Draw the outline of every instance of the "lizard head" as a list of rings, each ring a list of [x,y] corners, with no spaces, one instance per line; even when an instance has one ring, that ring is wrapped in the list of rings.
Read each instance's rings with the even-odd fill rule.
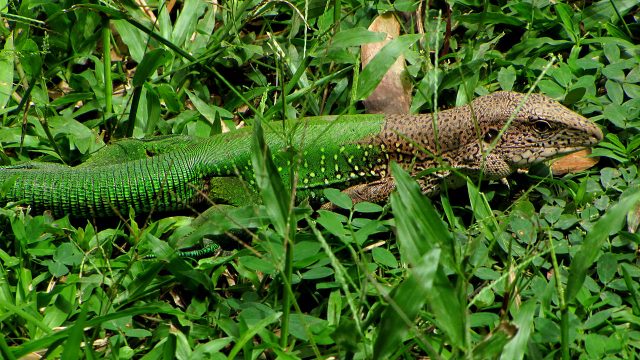
[[[603,138],[603,134],[596,124],[560,104],[549,97],[539,94],[526,95],[512,92],[498,92],[475,99],[470,110],[475,113],[478,123],[482,146],[485,152],[491,148],[489,156],[495,160],[500,160],[512,169],[524,167],[595,145]],[[493,142],[496,146],[491,149]]]

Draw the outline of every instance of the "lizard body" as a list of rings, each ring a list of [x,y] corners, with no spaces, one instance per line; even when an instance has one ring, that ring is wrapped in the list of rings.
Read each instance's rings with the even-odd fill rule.
[[[415,175],[429,168],[448,167],[476,177],[483,171],[485,180],[503,178],[517,169],[596,144],[603,134],[595,124],[543,95],[532,94],[527,99],[522,93],[498,92],[475,99],[468,105],[439,112],[435,118],[431,115],[360,115],[308,118],[293,122],[271,123],[272,128],[265,131],[265,140],[270,148],[283,181],[289,186],[293,168],[297,170],[298,196],[319,199],[320,190],[327,187],[341,188],[356,201],[380,201],[386,199],[394,187],[388,164],[394,160]],[[0,204],[18,201],[31,205],[36,211],[50,210],[57,215],[70,214],[77,216],[112,216],[117,212],[126,213],[131,206],[138,213],[184,209],[208,196],[212,201],[238,205],[256,201],[251,160],[252,143],[250,127],[214,136],[152,157],[115,163],[73,168],[32,164],[0,167],[0,183],[10,182],[7,193],[0,198]],[[449,181],[452,175],[448,169],[418,179],[425,192],[437,192],[442,177]]]

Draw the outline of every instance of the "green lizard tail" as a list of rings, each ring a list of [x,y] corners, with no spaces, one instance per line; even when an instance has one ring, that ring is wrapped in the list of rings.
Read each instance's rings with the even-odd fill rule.
[[[198,190],[203,190],[204,178],[193,165],[194,160],[181,150],[166,155],[112,165],[82,168],[58,167],[12,167],[0,169],[1,179],[12,179],[13,184],[5,197],[5,201],[21,201],[32,206],[36,211],[49,210],[56,214],[91,215],[99,217],[116,215],[117,210],[127,212],[130,206],[138,212],[147,213],[153,210],[168,211],[180,209],[195,201]]]
[[[0,167],[0,184],[6,183],[7,192],[0,196],[0,203],[17,202],[30,205],[35,212],[49,210],[59,216],[67,214],[78,217],[89,216],[102,217],[127,214],[130,207],[137,213],[162,212],[186,209],[212,196],[215,202],[235,205],[250,202],[255,199],[253,174],[250,154],[252,150],[251,129],[247,128],[196,141],[187,146],[152,157],[106,165],[73,167],[32,164],[4,167]],[[285,130],[282,122],[264,134],[283,179],[287,184],[295,156],[306,154],[299,164],[300,194],[315,196],[315,191],[332,183],[338,188],[347,186],[349,182],[372,176],[369,172],[365,173],[370,157],[378,153],[359,143],[379,134],[385,118],[380,115],[353,116],[309,119],[302,121],[285,123],[289,128]]]

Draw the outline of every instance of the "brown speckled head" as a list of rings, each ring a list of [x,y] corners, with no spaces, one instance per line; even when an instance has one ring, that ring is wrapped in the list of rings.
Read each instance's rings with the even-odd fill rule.
[[[599,128],[593,123],[546,96],[538,94],[527,95],[511,92],[497,92],[492,94],[476,98],[471,104],[439,112],[437,116],[438,129],[437,136],[434,132],[434,121],[432,115],[424,115],[413,117],[398,115],[389,116],[384,129],[378,141],[386,147],[391,159],[402,163],[412,162],[418,170],[435,166],[434,156],[426,154],[425,150],[445,160],[452,166],[466,172],[476,173],[483,169],[487,178],[505,177],[515,170],[596,144],[603,136]]]

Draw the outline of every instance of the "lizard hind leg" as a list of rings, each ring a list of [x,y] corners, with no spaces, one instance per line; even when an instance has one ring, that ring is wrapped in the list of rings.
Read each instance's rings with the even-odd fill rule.
[[[366,202],[378,203],[386,201],[391,193],[395,188],[395,183],[391,177],[385,177],[368,183],[358,184],[350,187],[342,191],[342,192],[346,194],[352,199],[353,203]],[[330,210],[335,208],[333,204],[329,203],[326,203],[321,206],[321,209]]]
[[[379,203],[388,201],[390,195],[396,188],[395,183],[392,177],[388,176],[368,183],[365,183],[352,186],[342,191],[344,193],[348,195],[354,203],[365,202]],[[437,195],[440,191],[440,179],[436,177],[427,176],[416,179],[416,180],[424,194],[428,196]],[[335,209],[334,205],[330,203],[326,203],[322,205],[321,209],[328,210]]]

